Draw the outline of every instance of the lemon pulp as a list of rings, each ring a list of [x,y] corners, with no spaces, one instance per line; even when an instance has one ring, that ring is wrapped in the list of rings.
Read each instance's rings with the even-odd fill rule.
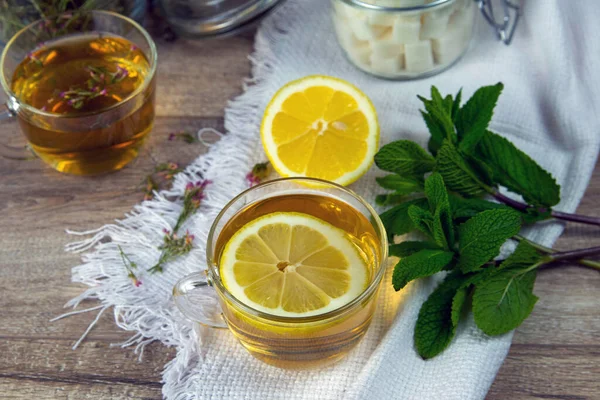
[[[256,219],[246,224],[233,235],[225,247],[220,260],[220,272],[223,283],[233,296],[250,307],[270,314],[282,316],[308,316],[321,314],[338,308],[352,301],[366,288],[369,274],[366,262],[345,232],[322,220],[307,214],[291,212],[275,212]]]
[[[274,168],[283,176],[308,176],[336,182],[345,185],[353,182],[365,173],[372,164],[374,155],[377,150],[379,141],[379,128],[376,112],[369,98],[357,88],[349,83],[336,78],[325,76],[309,76],[288,84],[277,92],[266,109],[261,127],[261,135],[266,153]]]

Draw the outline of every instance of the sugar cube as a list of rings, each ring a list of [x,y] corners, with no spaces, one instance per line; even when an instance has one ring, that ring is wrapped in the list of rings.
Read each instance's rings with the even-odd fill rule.
[[[371,41],[371,45],[373,52],[374,56],[382,58],[387,58],[397,56],[404,53],[404,45],[400,44],[393,40],[392,33],[390,29],[389,31],[385,33],[379,38]]]
[[[431,12],[426,14],[423,19],[423,25],[421,26],[420,37],[421,40],[429,39],[443,36],[445,33],[449,22],[450,14],[446,13],[447,14],[435,13]]]
[[[415,43],[419,41],[420,30],[421,26],[420,22],[407,20],[401,18],[397,18],[394,23],[392,31],[392,37],[394,41],[401,44],[410,43]]]
[[[428,41],[421,41],[414,43],[409,43],[405,44],[405,62],[407,71],[417,73],[425,72],[432,69],[434,65],[431,42],[427,40]]]
[[[394,57],[382,58],[373,53],[371,56],[371,70],[375,73],[380,74],[384,76],[390,77],[394,77],[398,75],[403,69],[404,65],[403,66],[404,60],[403,55],[398,55]]]
[[[394,14],[389,12],[373,10],[364,10],[367,15],[367,19],[370,24],[375,25],[390,27],[394,24],[395,18]]]
[[[365,19],[352,19],[348,21],[350,28],[358,40],[364,41],[376,38],[384,33],[386,29],[385,27],[376,25],[372,25]]]

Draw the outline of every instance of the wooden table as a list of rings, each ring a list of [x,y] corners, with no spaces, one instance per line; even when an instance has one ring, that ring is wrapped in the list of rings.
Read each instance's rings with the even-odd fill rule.
[[[11,399],[100,399],[161,398],[161,370],[174,355],[174,351],[155,342],[146,349],[143,362],[139,363],[131,349],[110,348],[109,344],[123,341],[131,335],[116,328],[112,313],[106,313],[78,350],[72,352],[71,347],[95,316],[86,314],[49,323],[51,318],[63,312],[63,304],[81,292],[84,287],[70,283],[71,267],[79,264],[79,256],[63,252],[63,246],[74,238],[65,235],[65,228],[83,230],[95,228],[119,218],[143,197],[138,185],[156,162],[173,161],[185,165],[206,150],[202,145],[167,141],[168,133],[181,130],[195,131],[203,127],[223,128],[223,110],[228,99],[240,93],[242,80],[249,75],[248,55],[252,49],[252,38],[248,36],[215,41],[163,43],[159,40],[158,104],[156,124],[148,152],[121,172],[100,177],[84,178],[58,174],[38,161],[0,161],[0,397]],[[534,291],[541,297],[532,315],[516,333],[510,353],[489,393],[489,399],[558,398],[567,399],[600,398],[600,296],[600,273],[569,266],[546,270],[540,274]],[[588,247],[600,243],[600,231],[574,225],[568,227],[556,248]],[[600,214],[600,165],[579,209],[583,213]],[[0,126],[1,138],[9,137],[15,143],[21,141],[16,125],[9,123]]]

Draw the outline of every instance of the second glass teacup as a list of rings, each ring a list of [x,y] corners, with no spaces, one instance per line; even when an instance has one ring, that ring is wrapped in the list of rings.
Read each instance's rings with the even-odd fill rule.
[[[381,221],[372,207],[352,191],[331,182],[307,178],[287,178],[268,182],[245,191],[229,202],[214,221],[207,240],[207,254],[208,270],[190,275],[179,281],[173,291],[175,302],[187,317],[199,324],[220,328],[228,327],[246,349],[261,361],[283,368],[305,368],[325,365],[339,360],[353,348],[365,334],[375,311],[378,289],[387,265],[387,237]],[[208,286],[214,287],[222,314],[212,316],[206,311]],[[358,286],[353,286],[352,279],[360,281]]]
[[[112,12],[102,11],[85,11],[61,15],[35,22],[18,32],[5,47],[0,60],[0,83],[8,98],[6,105],[0,104],[0,120],[15,115],[31,149],[38,157],[58,171],[81,175],[93,175],[120,169],[135,158],[153,126],[155,113],[155,77],[157,57],[155,45],[147,32],[133,20]],[[3,155],[18,158],[23,156],[15,151],[11,155],[5,150]]]

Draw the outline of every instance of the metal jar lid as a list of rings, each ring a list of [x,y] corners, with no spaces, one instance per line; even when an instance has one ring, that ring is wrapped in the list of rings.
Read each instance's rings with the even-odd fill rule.
[[[222,36],[236,33],[256,23],[285,0],[160,0],[160,5],[163,14],[169,24],[176,33],[183,36],[204,37]]]

